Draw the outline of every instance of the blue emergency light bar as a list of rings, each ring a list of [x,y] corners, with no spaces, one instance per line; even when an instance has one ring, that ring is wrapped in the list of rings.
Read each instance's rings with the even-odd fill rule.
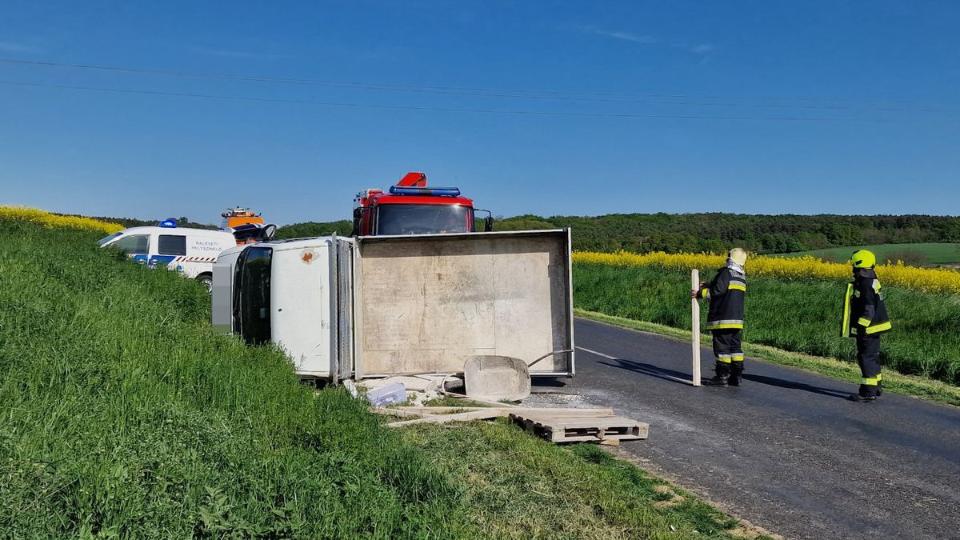
[[[159,223],[159,227],[164,228],[175,228],[177,227],[177,223],[175,219],[173,218],[169,218]]]
[[[460,190],[456,187],[416,187],[390,186],[389,193],[393,195],[409,195],[432,196],[445,196],[456,197],[460,195]]]

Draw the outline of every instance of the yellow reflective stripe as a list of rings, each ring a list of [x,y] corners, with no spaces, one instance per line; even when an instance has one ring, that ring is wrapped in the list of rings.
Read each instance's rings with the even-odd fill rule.
[[[881,373],[877,375],[876,378],[878,382],[882,382],[882,373]]]
[[[861,326],[865,327],[869,327],[870,326],[872,322],[871,320],[867,318],[862,317],[858,319],[858,324]]]
[[[730,355],[726,355],[722,354],[717,356],[717,361],[721,362],[722,363],[731,363],[732,359]]]
[[[850,337],[851,304],[851,299],[853,292],[853,285],[851,282],[847,287],[845,294],[844,301],[843,313],[841,331],[841,337]]]
[[[734,355],[731,359],[735,362],[743,362],[744,360],[744,355]]]
[[[730,283],[728,286],[728,290],[737,290],[741,291],[746,292],[746,285],[744,284],[734,283]]]
[[[709,288],[703,288],[701,291],[701,297],[706,299],[710,297],[710,293]]]
[[[878,377],[873,377],[869,378],[862,378],[861,380],[861,384],[871,386],[877,386],[880,380]]]
[[[743,329],[743,320],[720,320],[718,321],[708,321],[707,326],[706,326],[708,330],[719,329]]]
[[[865,332],[868,334],[872,334],[885,331],[892,329],[892,325],[889,321],[883,323],[867,327]]]

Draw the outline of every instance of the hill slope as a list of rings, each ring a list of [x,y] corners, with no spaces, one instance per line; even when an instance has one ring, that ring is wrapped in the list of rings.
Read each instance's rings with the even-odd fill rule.
[[[141,537],[221,536],[360,535],[379,530],[381,536],[414,536],[456,528],[455,487],[362,410],[362,405],[341,391],[316,394],[298,384],[284,357],[275,350],[248,348],[238,341],[215,336],[207,323],[209,299],[193,282],[114,259],[92,247],[96,234],[5,224],[2,234],[0,310],[0,410],[5,411],[0,443],[0,536],[57,537],[87,533],[111,533]]]

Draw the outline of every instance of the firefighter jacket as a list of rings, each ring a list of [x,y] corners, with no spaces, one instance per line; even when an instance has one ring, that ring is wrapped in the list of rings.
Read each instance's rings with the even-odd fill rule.
[[[848,284],[844,298],[841,334],[844,338],[854,336],[861,328],[869,335],[882,333],[891,330],[892,327],[885,304],[881,285],[874,270],[867,268],[857,269],[854,275],[854,280]]]
[[[701,288],[697,295],[698,298],[705,298],[710,300],[707,325],[707,330],[743,329],[744,309],[746,286],[746,277],[743,271],[733,265],[721,268],[708,286]]]

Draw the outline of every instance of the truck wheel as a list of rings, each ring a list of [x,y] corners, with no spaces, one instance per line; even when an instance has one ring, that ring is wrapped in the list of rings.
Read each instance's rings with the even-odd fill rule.
[[[206,289],[208,293],[212,293],[212,275],[208,273],[204,273],[197,276],[196,280],[203,285]]]

